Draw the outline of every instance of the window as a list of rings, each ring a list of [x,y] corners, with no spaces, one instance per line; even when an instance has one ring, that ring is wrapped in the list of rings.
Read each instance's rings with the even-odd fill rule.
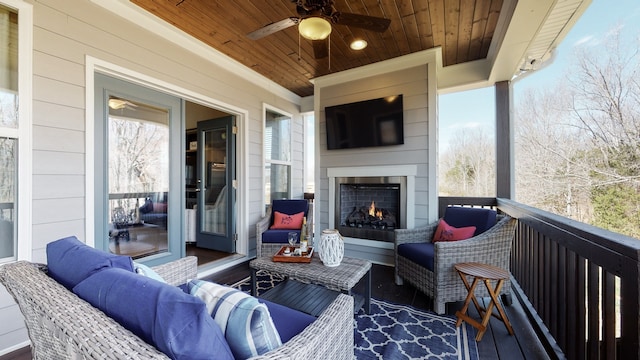
[[[291,115],[282,112],[271,108],[265,107],[264,151],[265,155],[265,169],[264,173],[265,189],[265,205],[270,205],[272,200],[277,199],[290,198],[291,188]]]
[[[30,139],[25,135],[30,127],[26,110],[31,101],[29,96],[21,96],[29,90],[27,81],[30,77],[30,66],[27,55],[31,53],[30,31],[24,31],[31,23],[31,7],[26,3],[14,1],[0,1],[0,263],[16,260],[20,251],[20,258],[28,258],[30,244],[23,244],[19,250],[18,229],[29,229],[26,224],[29,204],[30,175],[27,171],[27,166],[30,162],[29,154]],[[18,192],[18,174],[25,180],[19,184],[26,188]],[[22,231],[22,237],[28,239],[29,235]]]

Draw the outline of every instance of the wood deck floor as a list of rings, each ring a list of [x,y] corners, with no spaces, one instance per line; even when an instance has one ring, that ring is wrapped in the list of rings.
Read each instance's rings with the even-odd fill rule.
[[[513,304],[504,308],[515,332],[514,336],[509,335],[503,323],[497,319],[492,318],[488,329],[483,338],[478,344],[478,349],[481,360],[497,359],[504,360],[525,360],[549,359],[542,345],[533,330],[520,304],[514,295]],[[394,282],[393,267],[374,265],[372,269],[372,297],[395,303],[408,305],[425,310],[430,310],[431,302],[426,296],[409,285],[397,286]],[[249,276],[248,262],[208,277],[207,280],[225,284],[232,284]],[[31,356],[27,348],[0,356],[0,360],[30,360]],[[462,307],[462,302],[447,304],[447,314],[453,314]],[[364,284],[360,283],[354,288],[354,292],[364,292]],[[480,318],[472,305],[469,314],[474,317]]]
[[[527,360],[550,359],[535,333],[521,305],[514,296],[512,305],[504,307],[513,328],[515,336],[509,335],[504,324],[497,319],[492,317],[488,329],[483,338],[478,344],[478,349],[481,360]],[[374,264],[372,268],[372,297],[390,302],[409,305],[424,310],[431,310],[431,301],[427,296],[418,291],[410,285],[397,286],[394,282],[394,267],[383,266]],[[208,278],[208,280],[220,283],[233,284],[249,276],[248,264],[243,264]],[[463,306],[463,302],[447,304],[447,314],[452,315]],[[353,290],[360,293],[364,293],[364,283],[359,283]],[[476,310],[471,305],[469,313],[472,317],[480,318]],[[488,303],[489,298],[483,300]]]

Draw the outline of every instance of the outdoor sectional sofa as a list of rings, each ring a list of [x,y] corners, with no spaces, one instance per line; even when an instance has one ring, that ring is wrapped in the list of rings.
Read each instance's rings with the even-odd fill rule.
[[[163,353],[158,348],[210,348],[210,342],[216,341],[216,335],[201,331],[192,331],[204,321],[187,323],[182,317],[191,315],[184,312],[175,323],[187,330],[163,327],[167,322],[159,318],[161,314],[174,311],[174,307],[185,301],[157,302],[157,307],[142,304],[140,299],[151,293],[170,293],[175,297],[178,293],[193,296],[182,291],[177,292],[175,287],[186,283],[197,276],[197,258],[188,257],[152,268],[153,277],[133,273],[127,276],[141,286],[126,289],[128,282],[121,280],[105,287],[103,278],[99,280],[100,291],[118,291],[116,303],[121,303],[123,309],[135,318],[144,317],[144,313],[151,313],[151,324],[141,324],[142,330],[162,332],[161,337],[154,333],[154,342],[158,338],[167,340],[168,344],[154,346],[135,334],[139,332],[141,328],[127,329],[117,321],[72,292],[68,287],[82,278],[86,269],[75,270],[67,274],[62,284],[53,279],[66,270],[58,264],[53,267],[49,258],[49,265],[20,261],[0,266],[0,281],[17,302],[24,316],[30,340],[34,359],[140,359],[195,358],[216,359],[222,358],[224,350],[215,350],[217,345],[213,345],[214,353],[196,356],[184,352],[180,355]],[[353,298],[341,293],[316,320],[312,318],[310,323],[297,334],[289,334],[290,339],[277,348],[252,359],[353,359]],[[90,260],[85,248],[80,248],[83,252],[81,257],[75,256],[68,262],[78,262],[72,266],[82,268],[83,264],[91,264],[94,268],[85,280],[112,272],[125,274],[126,270],[121,269],[126,262],[110,253],[108,260]],[[267,304],[276,328],[281,331],[279,324],[289,324],[294,310],[275,304]],[[161,276],[166,283],[155,280],[155,276]],[[89,249],[88,253],[99,251],[82,244]],[[201,300],[186,300],[194,305]],[[103,295],[102,301],[109,301],[108,296]],[[75,291],[85,283],[81,280]]]

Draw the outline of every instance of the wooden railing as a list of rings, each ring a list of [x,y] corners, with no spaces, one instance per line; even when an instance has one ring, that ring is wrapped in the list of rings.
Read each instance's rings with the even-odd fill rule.
[[[501,212],[518,219],[518,225],[514,238],[510,270],[513,278],[514,293],[524,301],[524,306],[536,331],[552,357],[575,359],[640,359],[640,240],[628,237],[575,221],[506,199],[440,197],[440,215],[448,205],[480,206],[497,208]]]

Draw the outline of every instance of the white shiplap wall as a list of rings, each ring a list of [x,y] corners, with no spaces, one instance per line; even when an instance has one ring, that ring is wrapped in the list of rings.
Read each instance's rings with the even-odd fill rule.
[[[86,241],[86,224],[93,220],[86,218],[85,206],[86,198],[94,196],[85,191],[85,157],[87,145],[85,129],[94,120],[86,117],[86,88],[85,69],[88,56],[175,86],[208,99],[233,106],[246,114],[242,153],[246,166],[242,171],[244,178],[239,180],[246,193],[245,232],[250,251],[255,248],[255,223],[262,214],[262,120],[263,102],[294,115],[294,138],[302,140],[302,118],[299,112],[299,98],[273,84],[271,88],[260,86],[213,62],[204,54],[194,54],[178,44],[167,40],[172,34],[150,31],[126,19],[126,14],[117,15],[87,0],[29,0],[33,7],[34,20],[33,81],[33,212],[32,239],[19,239],[32,242],[33,249],[32,260],[38,262],[46,262],[45,249],[47,242],[73,234]],[[4,289],[0,289],[0,355],[26,342],[27,338],[23,321],[17,307]],[[297,155],[294,159],[294,195],[303,196],[302,158]],[[293,143],[295,153],[302,153],[302,143],[297,141]]]

